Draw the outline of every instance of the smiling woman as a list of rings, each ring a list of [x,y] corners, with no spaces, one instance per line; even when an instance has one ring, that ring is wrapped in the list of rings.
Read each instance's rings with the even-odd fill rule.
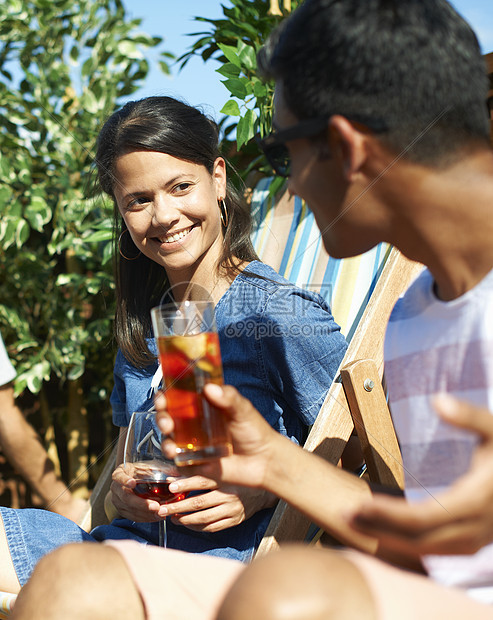
[[[227,181],[225,161],[219,153],[217,125],[197,109],[170,97],[149,97],[138,101],[130,102],[108,119],[99,135],[96,162],[101,189],[113,198],[115,205],[114,215],[115,229],[121,237],[120,257],[140,257],[134,261],[120,260],[117,273],[117,292],[116,333],[119,346],[127,358],[139,367],[155,361],[155,354],[149,351],[146,340],[150,329],[150,308],[166,300],[195,298],[206,290],[216,303],[246,263],[256,259],[249,237],[251,223],[248,208],[233,186]],[[229,226],[220,225],[223,219]],[[170,299],[170,285],[174,291]],[[190,228],[190,235],[183,235]]]
[[[135,495],[136,480],[129,477],[122,466],[124,441],[132,412],[151,410],[161,376],[150,321],[150,308],[167,301],[210,301],[214,304],[225,382],[234,385],[262,414],[272,427],[298,444],[304,441],[308,428],[315,420],[346,349],[346,342],[321,296],[295,287],[257,259],[250,242],[250,211],[227,180],[226,163],[219,153],[217,125],[198,110],[170,97],[152,97],[128,103],[108,119],[99,135],[96,162],[99,185],[114,201],[114,227],[118,241],[116,255],[117,290],[115,332],[119,348],[114,369],[114,387],[111,398],[114,424],[120,428],[117,463],[106,505],[115,519],[86,533],[69,521],[43,511],[18,511],[0,508],[4,530],[0,525],[0,563],[10,581],[0,575],[0,589],[8,589],[17,580],[23,586],[37,561],[54,548],[70,541],[128,539],[157,546],[159,542],[159,523],[166,517],[160,502]],[[184,480],[187,497],[168,506],[167,547],[250,561],[270,520],[276,500],[270,493],[253,489],[221,486],[194,475]]]

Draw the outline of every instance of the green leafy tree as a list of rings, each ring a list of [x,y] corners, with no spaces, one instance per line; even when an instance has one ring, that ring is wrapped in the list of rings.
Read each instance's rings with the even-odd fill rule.
[[[272,101],[274,84],[259,79],[256,56],[259,50],[275,26],[300,4],[301,0],[284,0],[281,7],[278,0],[231,0],[232,7],[228,8],[222,5],[224,19],[213,19],[197,16],[194,20],[208,25],[208,30],[193,33],[188,36],[199,37],[179,60],[183,67],[193,55],[200,55],[204,61],[215,59],[222,65],[216,70],[223,78],[223,82],[231,96],[220,111],[229,117],[223,122],[225,149],[241,175],[245,180],[253,170],[265,174],[271,174],[270,169],[253,139],[257,131],[264,135],[270,131],[272,119]],[[273,192],[278,189],[283,179],[277,179],[272,188]],[[235,144],[230,140],[230,135],[235,135]]]
[[[86,472],[108,444],[111,431],[108,397],[111,388],[114,353],[111,320],[114,313],[110,206],[103,198],[88,198],[91,181],[91,167],[96,135],[103,120],[141,85],[149,70],[146,53],[161,43],[161,39],[139,31],[140,20],[129,18],[121,0],[4,0],[0,5],[0,203],[2,211],[0,222],[0,329],[18,373],[14,390],[34,413],[32,421],[44,435],[52,459],[60,458],[67,481],[77,480],[83,494],[90,481]],[[167,72],[169,54],[162,53],[161,68]]]

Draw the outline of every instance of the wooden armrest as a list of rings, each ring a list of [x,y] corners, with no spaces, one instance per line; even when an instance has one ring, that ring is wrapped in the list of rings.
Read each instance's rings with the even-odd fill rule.
[[[341,369],[341,377],[356,431],[360,440],[369,475],[371,481],[390,488],[404,489],[404,473],[401,455],[377,366],[372,359],[355,360]]]

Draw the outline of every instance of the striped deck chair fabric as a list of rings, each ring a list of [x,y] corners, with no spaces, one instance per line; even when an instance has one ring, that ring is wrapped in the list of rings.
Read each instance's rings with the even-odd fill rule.
[[[0,592],[0,620],[6,619],[10,614],[17,595],[4,592]]]
[[[321,236],[313,214],[305,202],[298,197],[289,197],[287,191],[277,203],[269,194],[269,186],[272,179],[268,178],[261,181],[252,194],[252,205],[253,227],[252,241],[255,249],[262,261],[271,266],[281,275],[297,286],[320,293],[331,307],[333,315],[347,339],[350,339],[372,292],[390,251],[388,244],[383,243],[362,255],[346,259],[336,259],[329,256],[324,248]]]

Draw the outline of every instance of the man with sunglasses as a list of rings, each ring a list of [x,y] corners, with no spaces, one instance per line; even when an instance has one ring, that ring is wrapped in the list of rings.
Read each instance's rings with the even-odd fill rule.
[[[276,80],[274,132],[260,143],[276,172],[289,177],[289,190],[303,197],[314,211],[327,251],[337,258],[359,254],[384,240],[397,246],[405,255],[428,266],[393,313],[386,342],[386,370],[390,402],[414,499],[420,496],[420,483],[432,496],[414,506],[399,498],[372,496],[367,483],[303,450],[272,431],[259,414],[231,387],[206,386],[206,396],[229,417],[235,454],[195,470],[214,480],[265,488],[288,501],[341,541],[400,565],[425,563],[431,578],[401,570],[363,553],[294,547],[254,562],[247,568],[165,550],[82,544],[64,547],[41,560],[14,607],[14,618],[105,618],[117,598],[119,617],[213,619],[220,599],[239,574],[216,617],[221,620],[296,620],[371,618],[492,618],[493,477],[489,468],[493,461],[493,418],[488,411],[434,395],[445,390],[492,409],[493,369],[489,312],[493,314],[493,155],[489,146],[485,70],[475,35],[445,0],[306,0],[271,38],[258,59],[264,72]],[[165,433],[172,431],[164,396],[157,397],[158,422]],[[469,467],[471,440],[460,429],[471,429],[482,440]],[[170,457],[174,448],[169,442],[162,447]],[[464,553],[463,560],[449,556]]]
[[[376,555],[403,566],[419,560],[431,579],[389,569],[387,565],[361,555],[294,549],[266,558],[246,570],[224,603],[220,620],[243,620],[249,617],[284,619],[283,610],[290,606],[305,609],[297,618],[338,617],[432,618],[441,617],[493,617],[493,607],[465,603],[457,594],[461,589],[488,606],[493,605],[493,507],[493,483],[484,466],[493,459],[493,417],[485,411],[474,412],[481,420],[463,418],[467,407],[443,397],[436,403],[445,421],[436,415],[432,400],[442,391],[493,408],[493,358],[491,354],[493,302],[493,223],[490,216],[493,200],[493,155],[489,142],[486,69],[474,34],[446,0],[307,0],[272,36],[259,55],[259,68],[276,82],[274,132],[259,143],[276,173],[287,177],[290,191],[303,197],[314,212],[328,253],[339,258],[360,254],[384,240],[427,267],[394,309],[386,336],[385,369],[389,400],[406,470],[406,496],[414,504],[386,496],[366,503],[348,484],[347,505],[338,497],[340,475],[327,466],[323,484],[313,458],[304,456],[279,459],[279,451],[257,426],[257,434],[237,431],[235,449],[238,464],[223,462],[220,472],[202,471],[220,479],[250,484],[248,476],[261,469],[261,484],[302,510],[339,539],[363,547],[343,526],[377,540]],[[250,418],[229,388],[214,401],[227,403],[235,430]],[[271,590],[253,604],[248,598],[272,575],[277,575]],[[483,441],[468,472],[477,438],[448,424],[454,423],[478,432]],[[446,593],[433,585],[431,580],[457,589]],[[294,488],[286,488],[284,478],[290,479]],[[319,493],[310,483],[318,479]],[[295,478],[299,467],[303,480]]]

